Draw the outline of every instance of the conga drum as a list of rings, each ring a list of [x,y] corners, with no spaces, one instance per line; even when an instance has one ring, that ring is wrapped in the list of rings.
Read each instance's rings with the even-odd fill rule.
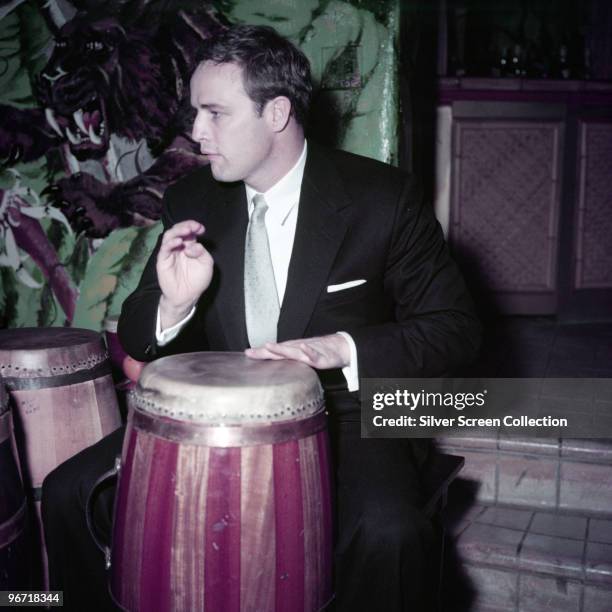
[[[322,609],[332,597],[332,525],[329,450],[322,390],[314,370],[297,362],[252,360],[239,353],[191,353],[162,358],[146,366],[136,388],[129,397],[130,414],[125,438],[116,501],[112,549],[111,592],[117,604],[130,611],[244,611],[311,612]]]
[[[40,521],[40,490],[45,476],[58,465],[119,427],[121,421],[106,348],[100,334],[89,330],[72,328],[16,328],[0,332],[0,371],[12,399],[17,443],[26,491],[35,502]],[[43,554],[43,565],[47,561]]]
[[[8,403],[8,397],[3,383],[0,379],[0,590],[13,590],[29,588],[29,559],[26,535],[27,513],[26,500],[18,468],[13,435],[13,430],[11,414]]]

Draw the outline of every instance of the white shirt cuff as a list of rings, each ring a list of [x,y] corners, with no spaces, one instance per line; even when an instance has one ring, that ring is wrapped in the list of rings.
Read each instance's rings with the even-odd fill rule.
[[[350,358],[349,365],[341,369],[346,380],[349,392],[355,391],[359,391],[359,377],[358,366],[357,351],[355,343],[351,336],[348,333],[340,331],[338,334],[342,336],[348,341],[350,350]]]
[[[171,327],[161,331],[160,309],[158,305],[156,323],[156,341],[159,347],[164,346],[174,339],[193,316],[195,312],[195,307],[194,305],[186,317]]]

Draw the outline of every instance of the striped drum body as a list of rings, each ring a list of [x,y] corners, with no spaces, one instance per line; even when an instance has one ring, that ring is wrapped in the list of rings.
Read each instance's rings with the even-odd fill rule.
[[[29,563],[26,536],[26,502],[18,468],[14,444],[12,421],[8,403],[8,396],[5,391],[3,383],[0,379],[0,590],[6,590],[25,589],[29,588],[28,561]]]
[[[111,590],[116,601],[127,610],[287,611],[310,612],[321,609],[331,597],[332,524],[328,441],[321,386],[315,373],[305,365],[293,362],[253,361],[238,353],[194,353],[163,358],[145,367],[137,388],[130,398],[131,411],[125,441],[116,503],[113,541]]]

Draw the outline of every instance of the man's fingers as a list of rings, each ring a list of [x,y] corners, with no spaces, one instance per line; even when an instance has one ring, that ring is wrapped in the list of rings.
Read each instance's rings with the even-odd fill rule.
[[[245,354],[250,358],[263,360],[267,359],[278,360],[284,359],[284,357],[274,353],[264,347],[260,347],[256,348],[249,348],[245,350]]]
[[[206,251],[204,247],[197,241],[197,237],[203,234],[205,230],[204,226],[197,222],[191,220],[178,223],[164,233],[158,257],[163,261],[167,261],[175,252],[184,252],[189,258],[196,258],[202,256]]]
[[[159,251],[158,258],[165,260],[169,258],[174,252],[183,248],[183,239],[180,237],[173,237],[175,238],[166,239],[163,241]]]
[[[337,346],[337,339],[334,335],[330,336],[285,341],[280,343],[267,343],[262,347],[245,350],[246,355],[252,358],[261,359],[289,359],[304,363],[316,369],[326,369],[343,367],[349,363]]]
[[[165,232],[162,238],[162,245],[167,241],[175,239],[176,237],[180,237],[185,240],[195,241],[197,237],[203,234],[205,230],[204,225],[192,220],[187,220],[176,224]]]
[[[293,342],[273,343],[269,343],[265,345],[266,351],[277,358],[281,358],[290,359],[303,362],[313,366],[318,354],[318,353],[305,342]]]
[[[206,250],[203,245],[197,242],[192,242],[194,243],[189,243],[185,245],[183,250],[186,255],[191,258],[197,258],[205,254]]]

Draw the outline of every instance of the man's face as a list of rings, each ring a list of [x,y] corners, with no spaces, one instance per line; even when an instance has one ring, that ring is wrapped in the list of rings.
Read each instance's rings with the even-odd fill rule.
[[[192,130],[192,138],[199,143],[201,152],[209,159],[213,176],[219,181],[230,182],[242,180],[259,190],[263,190],[272,171],[271,147],[274,133],[266,119],[266,113],[259,117],[254,103],[249,97],[243,88],[242,68],[233,63],[217,64],[205,62],[197,68],[191,80],[191,105],[197,110]]]

